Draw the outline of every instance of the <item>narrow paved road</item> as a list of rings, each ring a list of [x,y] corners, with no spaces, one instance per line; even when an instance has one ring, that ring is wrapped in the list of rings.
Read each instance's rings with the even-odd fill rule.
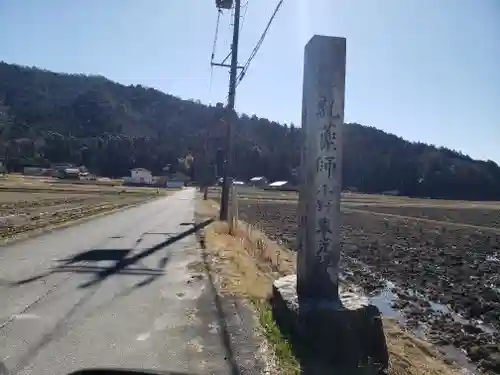
[[[31,374],[62,375],[84,367],[111,366],[166,370],[198,374],[227,374],[234,373],[220,334],[221,329],[212,297],[207,294],[208,282],[193,266],[200,261],[200,250],[193,231],[195,189],[187,189],[167,197],[75,226],[0,248],[0,358],[11,374]]]

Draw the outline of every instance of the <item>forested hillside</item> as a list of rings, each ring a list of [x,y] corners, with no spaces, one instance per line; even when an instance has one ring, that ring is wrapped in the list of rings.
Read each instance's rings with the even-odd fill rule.
[[[0,63],[0,157],[9,170],[19,170],[24,166],[48,165],[52,162],[71,162],[83,164],[96,173],[108,176],[125,176],[132,167],[145,167],[159,174],[167,164],[178,165],[177,160],[191,153],[197,166],[200,160],[214,160],[217,148],[223,148],[225,128],[219,120],[222,114],[221,108],[207,106],[195,101],[185,100],[143,86],[124,86],[98,76],[70,75]],[[366,192],[397,190],[406,195],[466,199],[500,199],[500,168],[494,163],[474,160],[460,153],[419,143],[411,143],[371,127],[348,123],[345,128],[344,165],[344,186]],[[238,179],[248,179],[257,175],[265,175],[271,180],[295,178],[299,160],[300,128],[252,116],[241,115],[235,125],[235,174]]]

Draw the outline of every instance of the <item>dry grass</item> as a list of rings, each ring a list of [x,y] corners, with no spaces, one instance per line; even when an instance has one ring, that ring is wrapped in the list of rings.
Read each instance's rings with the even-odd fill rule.
[[[393,321],[389,319],[383,319],[384,326],[390,357],[390,370],[392,375],[454,375],[461,374],[461,371],[454,366],[446,363],[441,355],[429,344],[417,338],[413,335],[403,330]]]
[[[255,229],[247,223],[240,221],[237,232],[232,236],[228,234],[228,224],[221,222],[216,222],[205,228],[204,235],[207,249],[213,260],[211,267],[212,271],[216,273],[220,284],[221,293],[243,297],[255,302],[260,314],[260,321],[265,330],[265,334],[275,351],[282,374],[298,374],[297,364],[291,355],[291,351],[287,342],[279,336],[279,332],[272,321],[268,307],[265,303],[270,294],[273,280],[280,276],[295,273],[296,259],[295,254],[270,240],[260,231]],[[391,361],[390,374],[395,375],[447,375],[460,374],[459,370],[445,362],[441,355],[429,344],[404,331],[392,320],[384,319],[384,324]],[[212,201],[197,201],[197,213],[201,216],[215,216],[217,212],[217,204]]]
[[[281,334],[272,317],[270,307],[266,301],[270,294],[274,276],[280,269],[279,264],[283,265],[283,269],[287,269],[292,260],[287,260],[282,256],[273,256],[268,247],[262,247],[261,237],[255,232],[252,237],[242,236],[243,232],[240,228],[234,237],[229,234],[229,226],[225,223],[218,221],[205,228],[204,235],[206,245],[211,260],[210,271],[214,273],[218,282],[219,292],[224,295],[228,295],[246,299],[252,302],[256,310],[261,329],[261,335],[266,338],[265,347],[271,349],[262,354],[266,357],[268,374],[274,374],[298,375],[300,371],[297,361],[293,355],[291,346]],[[250,244],[254,244],[253,249]]]
[[[265,301],[271,290],[272,282],[277,276],[288,274],[294,270],[294,260],[292,255],[281,251],[278,245],[270,246],[263,240],[264,235],[259,231],[255,230],[249,235],[240,226],[234,236],[229,235],[227,223],[217,221],[205,229],[205,240],[210,251],[216,256],[217,261],[212,268],[224,278],[221,287],[222,293],[246,297],[254,301]]]

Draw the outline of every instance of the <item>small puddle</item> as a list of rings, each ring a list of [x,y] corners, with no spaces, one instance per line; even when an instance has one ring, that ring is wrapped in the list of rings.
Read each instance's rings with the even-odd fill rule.
[[[369,302],[378,308],[381,313],[384,317],[392,318],[404,326],[408,321],[403,312],[397,308],[393,307],[394,303],[401,299],[394,291],[396,288],[396,284],[386,280],[383,290],[368,297]],[[404,290],[405,294],[428,302],[430,309],[437,313],[448,314],[457,322],[463,324],[473,324],[481,329],[486,333],[493,333],[498,332],[493,327],[476,322],[471,322],[460,315],[452,311],[448,306],[438,303],[429,301],[415,291],[411,290]],[[470,361],[464,351],[453,346],[443,346],[433,345],[446,357],[454,361],[457,365],[461,367],[461,373],[465,375],[471,375],[480,374],[477,366]],[[412,327],[411,331],[418,337],[425,340],[428,327],[426,324],[420,323],[416,327]],[[346,275],[341,275],[339,279],[347,283]],[[347,275],[351,272],[345,270]],[[359,290],[361,289],[355,286],[355,289]]]
[[[391,318],[396,319],[401,322],[404,322],[404,317],[401,311],[392,307],[394,301],[399,299],[397,295],[392,291],[395,287],[394,283],[387,281],[383,290],[380,292],[370,297],[369,298],[370,303],[377,307],[383,316]]]
[[[370,302],[380,310],[382,316],[394,319],[404,326],[406,319],[402,311],[392,307],[394,302],[400,299],[394,291],[395,284],[387,280],[384,289],[380,292],[368,298]],[[435,346],[447,357],[454,361],[457,365],[461,367],[461,373],[464,375],[470,375],[481,374],[477,368],[468,358],[463,350],[451,346]],[[441,304],[428,301],[432,310],[439,313],[445,314],[449,314],[457,321],[463,324],[471,323],[452,311],[446,306]],[[425,340],[427,328],[425,324],[420,324],[410,330],[418,337]],[[415,292],[407,290],[407,294],[418,296]],[[484,329],[481,325],[477,325],[487,333],[491,333],[491,331]]]
[[[397,288],[396,284],[388,280],[383,280],[384,288],[380,291],[370,296],[369,297],[369,301],[380,310],[383,316],[396,319],[403,322],[405,321],[404,314],[397,308],[392,306],[395,302],[401,299],[393,290],[397,289],[411,297],[415,297],[424,302],[429,304],[430,309],[436,313],[447,314],[452,317],[455,322],[462,324],[471,324],[481,329],[484,333],[491,334],[496,334],[500,332],[491,325],[485,324],[481,321],[467,319],[452,310],[446,305],[428,300],[423,294],[411,289],[403,289]],[[371,272],[368,266],[356,259],[348,258],[347,260],[362,266],[364,270]],[[352,272],[347,269],[343,269],[345,274],[352,274]],[[497,291],[500,293],[500,288],[491,288]],[[345,276],[342,276],[343,281],[346,281]]]
[[[452,317],[455,322],[465,325],[473,325],[479,328],[485,333],[490,334],[495,334],[499,331],[490,325],[485,324],[481,321],[477,320],[469,320],[465,318],[461,315],[451,310],[448,306],[434,302],[428,301],[432,310],[444,314],[448,314]]]

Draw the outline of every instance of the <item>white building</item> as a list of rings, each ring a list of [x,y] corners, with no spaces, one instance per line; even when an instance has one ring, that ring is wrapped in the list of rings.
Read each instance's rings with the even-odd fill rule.
[[[268,180],[265,177],[261,176],[257,176],[259,177],[254,177],[250,179],[250,184],[254,186],[264,186],[268,184]]]
[[[129,182],[133,183],[142,184],[152,184],[153,182],[153,177],[151,171],[148,170],[143,168],[136,168],[131,170],[131,176]]]
[[[297,189],[295,186],[288,181],[276,181],[272,183],[271,183],[265,187],[265,189],[270,190],[292,191],[296,191]]]

